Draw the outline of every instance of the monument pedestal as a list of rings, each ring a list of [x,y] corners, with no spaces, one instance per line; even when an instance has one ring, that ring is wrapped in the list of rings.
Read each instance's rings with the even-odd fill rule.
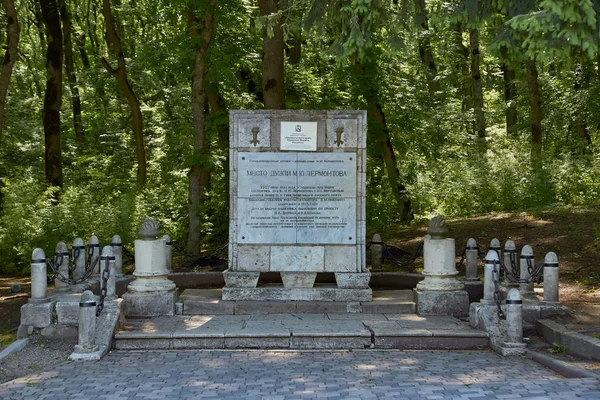
[[[331,287],[301,288],[271,287],[247,288],[232,288],[224,287],[222,290],[222,300],[250,300],[255,301],[264,300],[275,301],[284,300],[307,301],[336,301],[345,302],[372,301],[372,289],[368,288],[360,289],[356,288],[352,289],[346,289]]]
[[[469,296],[467,292],[463,290],[453,291],[430,291],[415,289],[414,292],[414,300],[417,306],[417,313],[420,315],[452,315],[456,317],[467,316],[469,308]]]
[[[175,304],[177,300],[176,291],[177,290],[174,289],[167,291],[140,293],[125,293],[123,297],[125,308],[125,315],[137,317],[151,317],[165,315],[170,316],[175,315]]]
[[[423,250],[424,266],[423,274],[425,278],[419,283],[414,291],[414,300],[416,304],[418,315],[442,315],[467,316],[469,312],[469,294],[464,290],[465,286],[463,282],[455,277],[458,273],[455,264],[455,244],[454,239],[442,237],[447,231],[443,217],[437,216],[430,221],[428,229],[428,237],[425,238]]]
[[[280,110],[230,111],[230,208],[228,270],[224,272],[225,287],[222,292],[222,300],[258,300],[329,301],[372,301],[372,292],[369,287],[370,273],[366,271],[366,112],[343,110],[328,111]],[[284,287],[256,287],[261,272],[279,272]],[[331,287],[313,286],[318,273],[335,273],[337,285]]]
[[[136,278],[127,286],[127,293],[123,294],[125,316],[150,317],[164,315],[175,315],[175,304],[177,300],[176,285],[167,278],[168,272],[166,265],[166,243],[162,238],[156,239],[159,233],[157,222],[146,218],[139,233],[143,239],[135,241],[135,270],[133,274]]]

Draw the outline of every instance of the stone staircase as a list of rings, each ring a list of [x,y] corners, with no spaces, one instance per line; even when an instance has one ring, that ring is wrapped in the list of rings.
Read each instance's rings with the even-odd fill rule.
[[[124,349],[305,349],[475,349],[489,346],[488,333],[470,327],[469,323],[450,316],[419,316],[415,314],[415,304],[410,290],[385,291],[373,291],[373,302],[267,301],[222,301],[219,290],[187,289],[182,293],[177,315],[146,318],[128,318],[120,330],[115,333],[115,349]]]

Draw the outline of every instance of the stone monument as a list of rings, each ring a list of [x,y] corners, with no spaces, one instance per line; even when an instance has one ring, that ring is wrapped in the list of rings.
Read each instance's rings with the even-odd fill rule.
[[[369,286],[370,274],[366,269],[365,243],[366,125],[366,111],[343,111],[263,110],[257,111],[230,111],[230,206],[229,265],[224,274],[226,285],[223,290],[223,300],[290,300],[369,301],[373,298]],[[260,272],[280,272],[284,287],[257,287]],[[333,272],[338,286],[332,287],[313,287],[318,272]]]
[[[175,315],[176,285],[167,278],[168,273],[165,254],[166,250],[166,242],[161,238],[157,238],[160,234],[158,222],[146,216],[139,233],[141,239],[135,240],[135,269],[133,273],[135,279],[127,286],[127,292],[123,296],[126,316],[146,316]]]
[[[443,315],[466,316],[469,312],[469,298],[463,282],[456,277],[458,273],[455,262],[455,239],[445,237],[448,231],[445,220],[439,215],[431,219],[428,228],[428,234],[430,238],[425,238],[423,247],[424,267],[423,271],[424,279],[417,286],[414,292],[414,298],[417,305],[417,312],[422,315]]]

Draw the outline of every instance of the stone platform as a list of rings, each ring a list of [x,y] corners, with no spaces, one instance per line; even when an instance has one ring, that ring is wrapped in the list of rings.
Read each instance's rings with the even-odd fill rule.
[[[489,347],[489,341],[487,333],[470,327],[468,323],[449,316],[431,316],[423,317],[412,314],[356,314],[346,313],[298,314],[211,315],[159,317],[140,319],[128,319],[122,329],[115,333],[115,349],[124,349],[324,349],[476,349]]]
[[[294,301],[285,296],[277,299],[257,301],[227,300],[222,300],[222,289],[186,289],[180,296],[177,313],[185,315],[253,314],[316,313],[378,313],[403,314],[415,312],[415,304],[413,300],[412,290],[395,290],[373,291],[372,300],[360,301]],[[323,295],[332,294],[331,288],[323,288]],[[267,287],[263,289],[275,291],[282,288],[274,287]],[[223,291],[232,290],[224,287]]]
[[[180,296],[179,315],[171,317],[129,318],[123,328],[115,334],[115,348],[120,349],[226,349],[249,348],[276,349],[356,349],[372,348],[387,349],[475,349],[489,346],[488,333],[472,328],[467,321],[448,316],[415,316],[415,304],[412,300],[412,290],[373,291],[373,301],[359,302],[305,301],[231,301],[221,300],[221,289],[187,289]]]

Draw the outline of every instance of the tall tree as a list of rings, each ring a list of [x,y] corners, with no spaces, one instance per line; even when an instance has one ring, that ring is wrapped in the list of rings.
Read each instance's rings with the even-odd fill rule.
[[[194,155],[191,168],[188,174],[189,182],[188,204],[189,222],[188,240],[187,244],[188,252],[193,255],[199,255],[201,251],[201,212],[206,199],[207,193],[210,183],[210,172],[207,164],[209,144],[205,130],[205,111],[207,107],[207,101],[205,77],[207,66],[207,55],[214,31],[214,13],[216,5],[216,0],[208,0],[201,22],[196,15],[196,11],[187,7],[186,11],[189,30],[194,42],[195,52],[194,66],[192,76],[192,99],[193,135],[193,145]]]
[[[137,184],[139,188],[144,188],[146,184],[147,174],[147,165],[143,128],[143,123],[140,102],[138,98],[130,84],[127,73],[124,53],[121,40],[117,33],[112,14],[110,0],[103,0],[103,11],[106,27],[106,40],[108,48],[114,52],[118,62],[118,66],[115,70],[103,56],[101,59],[102,63],[106,70],[116,78],[117,82],[127,101],[132,115],[132,126],[134,134],[135,147],[138,164],[137,175]]]
[[[531,122],[531,141],[532,145],[531,152],[531,156],[532,164],[536,167],[541,160],[542,146],[542,116],[541,101],[539,89],[538,74],[537,66],[535,60],[530,59],[526,61],[527,78],[529,93],[530,114]]]
[[[485,149],[486,123],[484,109],[483,88],[481,76],[480,65],[479,31],[477,27],[472,27],[469,31],[471,54],[471,71],[473,94],[473,101],[475,121],[474,128],[477,138]]]
[[[77,144],[81,147],[83,147],[85,143],[85,137],[81,114],[81,103],[77,78],[75,74],[73,58],[72,25],[69,8],[66,0],[63,0],[61,6],[61,16],[63,28],[64,40],[64,49],[65,67],[67,75],[68,85],[70,90],[73,114],[73,120]]]
[[[16,59],[20,34],[20,28],[13,0],[4,0],[3,2],[7,18],[7,46],[0,74],[0,139],[1,141],[3,129],[4,111],[8,89],[13,69]]]
[[[391,141],[390,134],[383,109],[379,99],[378,91],[375,87],[377,82],[373,82],[373,75],[365,70],[365,66],[361,63],[355,60],[353,64],[354,70],[358,72],[357,80],[362,87],[361,91],[367,104],[367,109],[369,129],[369,136],[378,143],[374,147],[378,149],[377,159],[383,160],[392,192],[396,205],[397,214],[401,222],[410,222],[414,217],[412,212],[411,201],[407,193],[406,187],[401,182],[398,167],[396,155]]]
[[[506,106],[505,110],[506,132],[508,137],[514,136],[517,131],[517,120],[518,122],[517,103],[516,74],[515,70],[506,63],[503,63],[501,67],[503,74],[504,99]]]
[[[570,129],[574,132],[573,150],[578,153],[587,153],[592,142],[588,125],[586,107],[587,93],[590,83],[592,72],[592,67],[589,61],[585,60],[577,65],[575,76],[574,91],[576,98],[573,113],[573,120]]]
[[[282,24],[282,16],[279,12],[280,0],[258,0],[260,14],[265,20],[266,28],[263,35],[262,80],[263,78],[263,94],[264,104],[266,109],[285,109],[285,103],[284,64],[284,53],[285,45]]]
[[[42,14],[46,30],[47,51],[46,55],[47,63],[47,76],[43,110],[43,118],[45,142],[45,173],[47,182],[53,186],[63,187],[62,154],[60,128],[60,111],[62,100],[62,70],[63,52],[62,35],[59,10],[56,0],[40,0]]]
[[[440,91],[440,85],[438,79],[437,81],[438,72],[431,44],[429,22],[429,14],[427,9],[425,0],[413,0],[415,9],[415,20],[420,29],[418,38],[419,54],[425,73],[429,90],[432,98],[435,99]]]

